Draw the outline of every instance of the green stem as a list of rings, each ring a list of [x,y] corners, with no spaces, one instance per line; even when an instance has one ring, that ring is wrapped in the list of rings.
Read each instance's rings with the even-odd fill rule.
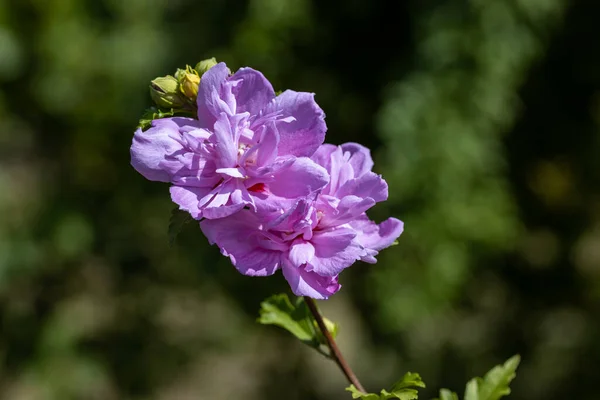
[[[307,305],[314,317],[323,335],[326,339],[329,348],[331,352],[331,356],[340,368],[350,383],[354,385],[360,392],[367,393],[343,356],[338,347],[330,332],[326,326],[322,316],[318,310],[314,299],[305,296],[304,298]]]

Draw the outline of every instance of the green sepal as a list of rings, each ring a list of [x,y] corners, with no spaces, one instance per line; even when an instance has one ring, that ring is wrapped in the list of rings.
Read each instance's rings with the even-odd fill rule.
[[[275,325],[285,329],[304,343],[314,348],[322,354],[328,357],[331,357],[326,346],[327,343],[325,338],[322,334],[314,317],[311,313],[303,297],[298,297],[293,304],[286,294],[277,294],[268,298],[261,303],[260,315],[257,321],[262,324],[269,325]],[[326,318],[323,318],[326,326],[334,339],[337,334],[339,326]]]
[[[150,128],[153,120],[176,116],[189,117],[193,118],[196,116],[194,112],[191,112],[186,110],[164,109],[155,107],[151,107],[146,109],[144,113],[140,119],[138,123],[138,128],[140,128],[144,131]]]
[[[425,384],[418,373],[407,372],[402,379],[395,383],[389,391],[385,390],[386,389],[381,390],[380,394],[370,393],[364,393],[359,391],[353,384],[346,388],[347,391],[351,392],[353,399],[370,400],[387,400],[391,399],[410,400],[418,399],[418,388],[425,388]]]
[[[176,208],[172,210],[168,228],[169,245],[172,247],[178,235],[181,231],[184,225],[192,221],[193,219],[189,213],[185,211]]]
[[[159,107],[168,109],[170,108],[179,109],[189,107],[188,103],[189,101],[180,90],[178,80],[174,77],[170,75],[158,77],[151,81],[149,87],[150,95],[154,103]]]
[[[140,119],[138,124],[138,128],[140,128],[144,131],[150,127],[153,120],[163,118],[170,117],[174,116],[174,109],[167,110],[163,110],[156,107],[151,107],[146,109],[144,113]]]

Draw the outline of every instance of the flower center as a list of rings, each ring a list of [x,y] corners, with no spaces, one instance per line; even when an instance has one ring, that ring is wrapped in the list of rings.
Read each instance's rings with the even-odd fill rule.
[[[263,183],[257,183],[247,188],[247,190],[253,192],[262,193],[266,192],[266,185]]]
[[[238,147],[238,163],[239,167],[252,166],[256,164],[256,151],[252,151],[252,146],[244,143],[240,143]]]
[[[249,146],[245,144],[239,144],[238,149],[238,157],[242,157],[244,154],[249,148]]]

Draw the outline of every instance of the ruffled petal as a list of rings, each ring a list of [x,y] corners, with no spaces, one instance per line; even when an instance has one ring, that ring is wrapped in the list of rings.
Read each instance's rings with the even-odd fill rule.
[[[321,227],[328,227],[341,225],[351,221],[358,217],[374,205],[375,205],[375,200],[369,197],[363,198],[351,195],[343,197],[336,206],[332,206],[332,203],[325,201],[330,199],[329,195],[320,197],[318,204],[322,206],[324,213],[319,225]]]
[[[229,74],[229,70],[225,64],[221,62],[211,68],[202,75],[197,96],[198,118],[200,126],[211,130],[218,117],[223,110],[220,104],[220,99],[223,94],[223,86]]]
[[[260,167],[268,165],[273,162],[276,158],[278,153],[278,147],[280,140],[279,132],[275,129],[266,129],[263,134],[259,143],[257,146],[256,155],[256,165]]]
[[[265,224],[265,228],[280,232],[286,232],[296,236],[299,233],[305,233],[309,236],[312,236],[312,229],[316,227],[317,221],[315,208],[313,206],[312,202],[305,199],[300,199],[295,201],[290,206],[282,210],[282,212],[274,218],[269,219],[269,223]],[[311,239],[308,236],[306,240]]]
[[[325,116],[323,111],[314,100],[314,93],[298,92],[287,90],[273,100],[266,108],[266,112],[280,112],[286,121],[280,120],[276,122],[280,137],[280,141],[278,151],[278,155],[311,156],[323,142],[327,128],[324,120]],[[293,121],[289,122],[289,117],[293,117]]]
[[[375,263],[376,261],[375,256],[383,249],[392,245],[395,240],[403,233],[403,222],[395,218],[389,218],[378,225],[369,219],[366,214],[351,222],[350,225],[356,230],[357,234],[356,240],[367,250],[367,254],[362,258],[364,262]]]
[[[382,177],[372,172],[367,172],[366,174],[356,179],[352,179],[343,184],[335,193],[336,196],[341,198],[350,195],[365,198],[370,198],[378,202],[386,200],[388,197],[388,185]]]
[[[145,131],[139,129],[135,132],[130,150],[131,158],[131,165],[146,178],[153,181],[169,182],[180,170],[185,168],[192,154],[186,145],[186,141],[182,138],[182,133],[198,128],[197,120],[182,117],[153,120],[151,128]]]
[[[237,142],[235,139],[233,130],[229,120],[227,114],[221,112],[214,125],[214,134],[213,138],[217,155],[215,162],[219,168],[227,168],[234,167],[237,163]]]
[[[213,190],[214,194],[213,198],[207,203],[201,207],[202,211],[202,216],[208,219],[217,219],[227,217],[243,209],[247,204],[251,204],[252,202],[248,200],[248,196],[244,196],[244,192],[248,193],[243,185],[243,183],[236,179],[231,179],[226,181]]]
[[[289,252],[289,259],[294,267],[298,267],[311,261],[315,254],[315,249],[310,242],[299,241],[299,242],[292,245]]]
[[[340,198],[351,195],[366,198],[368,197],[373,199],[377,202],[386,200],[388,196],[388,189],[387,184],[381,177],[371,171],[373,163],[369,150],[363,146],[355,143],[347,143],[340,146],[326,145],[322,145],[311,158],[320,165],[324,166],[330,174],[330,183],[322,190],[322,194],[334,196]]]
[[[294,198],[306,196],[324,187],[329,182],[329,175],[325,169],[306,157],[296,158],[292,164],[278,170],[273,173],[273,179],[268,184],[270,192],[277,196],[289,198]]]
[[[280,267],[281,252],[267,249],[260,246],[261,233],[258,229],[259,222],[254,214],[249,211],[242,211],[233,216],[216,220],[203,220],[200,224],[201,229],[211,244],[215,244],[220,248],[223,255],[228,256],[233,264],[240,273],[250,276],[266,276],[271,275]]]
[[[241,68],[228,79],[231,81],[240,81],[233,89],[233,93],[236,99],[238,113],[248,112],[252,115],[256,115],[272,101],[275,97],[275,92],[270,82],[266,79],[262,73],[251,68]]]
[[[245,204],[243,203],[239,203],[227,204],[215,206],[211,203],[209,203],[206,208],[204,208],[202,212],[202,216],[208,219],[218,219],[230,216],[238,212],[244,208]]]
[[[297,200],[295,199],[285,198],[273,195],[269,193],[258,193],[252,192],[254,202],[256,207],[256,211],[262,220],[264,220],[266,225],[270,226],[272,222],[281,218],[281,216],[294,207]]]
[[[226,217],[239,211],[247,205],[254,207],[253,200],[248,194],[242,183],[237,180],[230,180],[222,183],[213,189],[208,187],[172,186],[170,189],[172,200],[179,205],[182,210],[189,212],[192,217],[196,219],[204,218],[213,219]]]
[[[333,276],[338,274],[344,269],[348,267],[361,258],[364,252],[362,247],[355,241],[356,233],[353,229],[342,228],[328,231],[318,231],[314,232],[311,242],[315,249],[315,255],[310,263],[310,267],[315,272],[323,276]]]
[[[198,187],[176,186],[172,186],[170,190],[172,201],[177,204],[178,204],[180,209],[188,212],[194,219],[198,219],[202,218],[202,209],[203,205],[210,201],[214,195],[210,187]]]
[[[345,157],[341,147],[337,147],[331,154],[331,162],[329,171],[330,177],[329,194],[336,194],[339,188],[348,181],[354,179],[354,172],[352,167],[348,160],[349,157]]]
[[[293,293],[297,296],[307,296],[316,299],[326,299],[337,292],[341,288],[337,276],[331,277],[325,277],[301,267],[299,268],[294,267],[287,262],[285,262],[282,268],[283,275],[288,282]]]
[[[358,178],[372,170],[374,163],[371,156],[369,149],[359,144],[355,143],[345,143],[340,146],[342,150],[346,155],[347,152],[350,156],[348,161],[352,167],[354,172],[354,177]]]
[[[262,182],[264,183],[273,180],[273,174],[278,171],[289,167],[296,162],[296,157],[279,157],[269,164],[255,168],[247,168],[248,175],[254,178],[255,183]]]
[[[199,154],[191,153],[186,153],[180,158],[184,166],[172,176],[171,181],[174,184],[180,186],[213,187],[219,183],[223,178],[216,171],[216,166],[213,160],[209,159]]]
[[[236,178],[241,179],[245,178],[245,176],[240,168],[218,168],[220,169],[216,169],[216,172],[225,178],[229,177],[232,178]]]
[[[318,164],[322,166],[329,171],[331,170],[331,155],[337,148],[337,146],[330,144],[321,144],[315,152],[310,158]]]

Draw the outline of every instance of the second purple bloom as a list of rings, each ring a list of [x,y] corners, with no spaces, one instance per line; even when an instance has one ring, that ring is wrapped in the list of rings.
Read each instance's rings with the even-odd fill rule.
[[[325,168],[330,175],[331,181],[315,196],[292,201],[271,196],[267,201],[258,203],[258,212],[243,210],[234,216],[218,220],[203,220],[200,226],[211,243],[219,246],[223,254],[227,256],[241,273],[250,276],[268,276],[281,269],[294,294],[319,299],[326,299],[340,289],[338,278],[339,273],[359,260],[374,264],[379,251],[393,244],[403,231],[403,222],[391,217],[380,224],[370,221],[365,212],[376,203],[388,199],[387,183],[378,175],[371,171],[373,163],[368,149],[357,144],[349,143],[341,146],[322,145],[312,158]]]

